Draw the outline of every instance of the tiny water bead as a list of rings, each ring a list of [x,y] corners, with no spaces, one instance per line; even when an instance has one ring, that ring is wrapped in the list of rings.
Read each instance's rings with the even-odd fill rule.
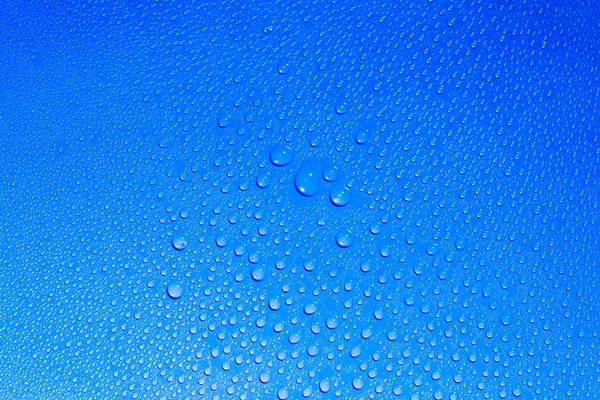
[[[351,192],[343,186],[337,186],[330,189],[329,198],[332,204],[337,207],[342,207],[348,205],[351,201]]]
[[[294,180],[294,185],[296,189],[300,194],[304,196],[309,197],[315,196],[318,192],[320,188],[320,175],[319,170],[315,166],[308,164],[301,166],[296,174]]]
[[[293,161],[294,155],[292,150],[286,146],[278,145],[273,148],[270,153],[270,160],[273,165],[279,167],[285,166],[289,164]]]
[[[179,282],[170,282],[167,287],[167,294],[170,298],[175,300],[181,298],[184,292],[184,288],[183,285]]]
[[[344,230],[342,231],[341,231],[336,234],[335,241],[338,246],[342,248],[346,248],[350,247],[353,243],[354,239],[354,236],[350,231]]]
[[[188,245],[188,239],[186,235],[181,233],[176,233],[172,238],[172,246],[175,250],[180,251],[184,250]]]

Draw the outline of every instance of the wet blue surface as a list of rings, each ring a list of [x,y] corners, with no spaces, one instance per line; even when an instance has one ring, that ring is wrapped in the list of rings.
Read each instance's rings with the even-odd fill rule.
[[[430,1],[170,2],[154,1],[1,3],[0,8],[0,293],[0,396],[4,399],[513,399],[600,398],[600,297],[598,287],[600,220],[600,133],[598,122],[600,29],[596,2],[522,1]]]

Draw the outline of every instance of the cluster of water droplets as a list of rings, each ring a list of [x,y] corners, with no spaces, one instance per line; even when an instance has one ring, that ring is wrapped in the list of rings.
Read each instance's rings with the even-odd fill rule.
[[[0,393],[6,398],[165,398],[252,399],[340,398],[344,399],[595,398],[599,385],[597,266],[600,147],[594,116],[599,88],[593,34],[598,28],[585,14],[593,5],[570,4],[563,7],[527,1],[516,4],[447,1],[343,4],[333,1],[312,3],[182,4],[69,3],[47,19],[46,8],[1,7],[18,34],[0,28],[3,74],[0,78],[3,161],[0,220],[5,245],[0,252],[1,343]]]

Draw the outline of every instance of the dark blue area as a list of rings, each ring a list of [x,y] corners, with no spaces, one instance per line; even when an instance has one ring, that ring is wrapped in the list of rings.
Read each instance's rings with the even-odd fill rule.
[[[333,1],[267,2],[154,1],[92,2],[3,2],[0,6],[0,287],[0,396],[4,399],[411,399],[539,399],[600,398],[600,298],[597,286],[600,263],[600,131],[597,112],[600,93],[600,9],[594,1]]]

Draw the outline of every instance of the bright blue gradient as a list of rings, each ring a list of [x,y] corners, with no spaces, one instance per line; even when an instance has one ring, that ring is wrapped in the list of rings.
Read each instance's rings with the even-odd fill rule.
[[[22,2],[9,0],[0,4],[0,398],[5,399],[411,399],[600,399],[600,250],[600,103],[600,8],[595,1],[348,1],[64,1]]]

